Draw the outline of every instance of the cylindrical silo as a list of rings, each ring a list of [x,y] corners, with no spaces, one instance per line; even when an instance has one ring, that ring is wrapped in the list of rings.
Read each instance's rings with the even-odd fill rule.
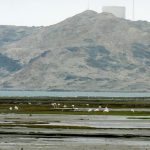
[[[111,13],[117,17],[121,18],[125,18],[126,14],[126,8],[125,7],[117,6],[104,6],[102,9],[103,12]]]

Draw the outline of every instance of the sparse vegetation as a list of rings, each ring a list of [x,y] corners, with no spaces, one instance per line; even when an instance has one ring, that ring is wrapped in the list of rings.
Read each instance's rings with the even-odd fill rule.
[[[146,108],[150,108],[150,102],[149,98],[131,98],[133,99],[127,98],[99,98],[93,97],[95,98],[89,97],[64,97],[60,98],[56,97],[41,97],[23,98],[17,97],[15,98],[0,98],[0,113],[12,113],[33,114],[56,114],[77,115],[117,115],[138,116],[150,116],[150,111],[139,111],[131,112],[130,109],[137,108],[141,108],[145,109]],[[108,112],[110,113],[103,112],[103,108],[107,107],[106,106],[109,108],[119,109],[120,110],[115,110]],[[94,109],[95,108],[99,108],[99,106],[102,107],[99,111],[92,111],[88,112],[87,109],[90,108]],[[9,107],[14,108],[17,104],[18,110],[13,109],[13,110],[8,109],[11,108]],[[83,109],[85,110],[79,111],[81,110],[76,110],[75,108]],[[129,109],[127,110],[122,111],[123,107],[124,108]],[[56,106],[52,105],[55,104]]]

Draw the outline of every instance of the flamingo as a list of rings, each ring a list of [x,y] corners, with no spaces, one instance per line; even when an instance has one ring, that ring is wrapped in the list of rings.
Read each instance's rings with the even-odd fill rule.
[[[62,106],[65,108],[67,108],[67,105]]]
[[[109,110],[106,106],[103,112],[109,112]]]
[[[11,107],[9,109],[11,112],[13,108]]]
[[[136,111],[134,109],[130,109],[132,110],[130,111],[134,113]]]
[[[92,111],[91,107],[89,110],[88,108],[88,112],[91,112]]]
[[[98,109],[93,110],[96,112],[100,110]]]
[[[78,108],[74,108],[74,111],[78,111]]]
[[[19,110],[18,106],[15,106],[14,108],[15,110]]]

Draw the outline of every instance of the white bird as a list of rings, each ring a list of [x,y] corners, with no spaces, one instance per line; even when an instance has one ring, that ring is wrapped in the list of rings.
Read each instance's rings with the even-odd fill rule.
[[[55,108],[56,108],[57,104],[55,103],[50,104]]]
[[[74,111],[78,111],[78,108],[74,108]]]
[[[89,104],[86,104],[86,106],[89,106]]]
[[[73,108],[76,106],[72,105]]]
[[[100,109],[103,107],[99,106],[99,110]]]
[[[100,110],[98,109],[93,110],[96,112]]]
[[[136,111],[134,109],[130,109],[132,110],[130,111],[134,113]]]
[[[15,106],[14,109],[17,110],[19,109],[18,106]]]
[[[9,109],[11,112],[13,108],[11,107]]]
[[[55,107],[56,109],[57,107],[57,103],[54,103]]]
[[[68,106],[66,105],[62,106],[65,108]]]
[[[109,112],[109,110],[106,106],[103,112]]]
[[[91,107],[89,110],[88,108],[88,112],[91,112],[92,111]]]

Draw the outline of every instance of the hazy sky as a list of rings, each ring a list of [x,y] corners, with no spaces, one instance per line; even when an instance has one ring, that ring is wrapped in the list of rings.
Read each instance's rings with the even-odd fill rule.
[[[43,26],[54,24],[83,11],[87,10],[88,6],[88,0],[0,0],[0,25],[21,25],[36,26],[40,26],[45,25]],[[90,9],[94,10],[98,12],[102,12],[101,11],[102,6],[110,6],[114,5],[119,6],[125,6],[127,10],[127,17],[128,19],[132,19],[132,1],[134,0],[90,0]],[[135,16],[136,20],[146,20],[150,21],[150,0],[135,0]]]

